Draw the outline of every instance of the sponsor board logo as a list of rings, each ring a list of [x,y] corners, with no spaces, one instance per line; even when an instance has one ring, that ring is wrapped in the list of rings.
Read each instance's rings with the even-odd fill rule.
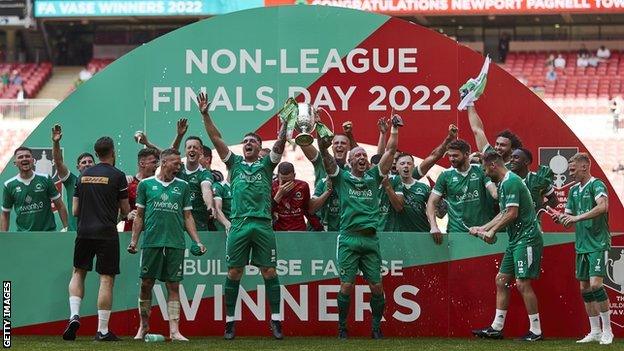
[[[624,246],[613,246],[608,252],[608,256],[606,262],[606,275],[604,278],[604,285],[607,289],[609,297],[610,307],[612,312],[611,317],[611,323],[624,329]]]

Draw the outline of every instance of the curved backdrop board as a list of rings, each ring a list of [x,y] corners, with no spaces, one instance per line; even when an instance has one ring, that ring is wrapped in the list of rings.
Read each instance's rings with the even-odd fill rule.
[[[386,336],[442,336],[467,337],[473,328],[486,326],[491,322],[495,307],[495,276],[508,240],[503,233],[495,245],[489,245],[466,234],[445,235],[443,245],[434,245],[429,233],[379,233],[383,262],[382,272],[387,304],[383,326]],[[12,304],[11,323],[15,334],[61,334],[66,324],[69,313],[67,287],[70,278],[74,235],[70,233],[8,233],[0,236],[3,253],[0,257],[0,278],[12,282]],[[336,329],[337,317],[336,299],[339,285],[335,254],[337,232],[277,233],[278,268],[281,283],[286,336],[333,335]],[[573,237],[566,233],[545,235],[541,276],[533,284],[538,298],[543,331],[550,337],[576,337],[584,334],[588,326],[583,304],[574,275],[574,250]],[[224,324],[223,285],[227,274],[224,233],[206,233],[200,235],[208,250],[204,256],[196,257],[186,253],[183,265],[184,279],[181,284],[182,310],[181,330],[187,335],[221,335]],[[139,325],[137,302],[139,287],[139,255],[131,255],[124,251],[130,239],[130,233],[122,233],[120,243],[122,249],[120,275],[116,278],[111,327],[117,334],[134,335]],[[244,320],[238,324],[237,335],[268,335],[267,321],[270,316],[262,279],[257,269],[249,266],[242,281],[243,291],[239,296],[241,306],[237,315]],[[624,308],[621,301],[624,291],[624,254],[620,248],[613,248],[609,254],[607,289],[613,308],[613,328],[617,337],[624,337]],[[351,309],[350,336],[370,336],[370,292],[364,280],[358,276]],[[90,273],[87,279],[81,310],[81,335],[94,335],[97,324],[98,274]],[[524,335],[528,323],[521,297],[514,287],[504,333],[507,337]],[[159,282],[153,290],[152,332],[167,334],[166,287]]]
[[[197,91],[204,89],[212,101],[211,114],[229,144],[237,144],[245,132],[256,130],[266,139],[275,139],[278,124],[275,115],[289,94],[328,109],[338,127],[343,121],[354,121],[357,140],[371,145],[377,142],[376,120],[393,112],[401,113],[406,123],[400,134],[400,149],[423,158],[444,138],[450,122],[460,126],[460,136],[475,145],[465,112],[457,112],[458,88],[467,78],[477,75],[484,57],[448,38],[414,24],[386,16],[329,7],[293,6],[249,10],[216,17],[184,27],[130,52],[84,84],[53,111],[25,141],[25,145],[46,150],[50,148],[50,128],[60,122],[64,129],[63,146],[68,165],[83,151],[91,151],[94,140],[108,134],[117,142],[117,167],[131,174],[135,170],[137,146],[133,139],[135,130],[145,130],[156,145],[168,145],[175,134],[175,121],[182,116],[190,119],[189,135],[198,135],[207,140],[194,100]],[[466,235],[457,235],[444,246],[434,246],[427,235],[383,234],[382,251],[387,261],[401,260],[402,275],[390,275],[386,281],[389,304],[386,317],[390,326],[386,334],[411,335],[467,336],[470,328],[490,324],[494,306],[494,277],[506,239],[491,247]],[[14,281],[14,327],[21,333],[60,333],[68,314],[66,289],[70,274],[73,234],[22,234],[0,235],[0,276]],[[571,184],[565,158],[586,148],[572,132],[536,95],[496,65],[491,65],[486,93],[476,104],[492,144],[497,132],[508,127],[520,135],[539,163],[554,166],[558,193],[564,199]],[[286,331],[289,335],[327,334],[334,330],[336,280],[331,268],[335,245],[335,234],[307,234],[279,234],[277,246],[289,266],[293,260],[303,260],[301,271],[290,267],[282,278],[287,294]],[[536,285],[547,336],[579,336],[586,330],[586,319],[574,274],[573,236],[569,234],[546,234],[542,277]],[[223,279],[223,234],[206,238],[211,251],[200,260],[188,257],[188,278],[183,285],[187,299],[184,330],[190,335],[222,333],[220,284]],[[122,333],[133,333],[139,320],[135,310],[138,275],[135,257],[123,254],[123,271],[116,288],[114,325]],[[608,290],[615,308],[614,321],[616,335],[623,337],[624,307],[620,308],[617,299],[623,299],[624,241],[615,236],[614,249],[610,251]],[[245,320],[241,333],[260,335],[266,331],[264,304],[253,296],[264,294],[258,277],[244,280],[249,296],[243,295],[246,306],[255,303],[258,307],[242,309]],[[509,335],[525,333],[527,320],[519,295],[514,291],[506,331]],[[86,334],[94,330],[96,279],[90,277],[83,311]],[[622,231],[624,211],[610,184],[610,223],[612,231]],[[353,309],[353,318],[368,320],[365,303]],[[15,168],[9,165],[0,176],[2,182],[15,175]],[[360,323],[352,328],[358,335],[367,335],[367,325]],[[53,168],[40,153],[40,164],[53,173]],[[363,302],[368,297],[364,285],[357,292]],[[544,230],[561,230],[545,219]],[[607,179],[597,165],[593,169],[594,176]],[[122,247],[126,244],[128,234],[123,234]]]
[[[147,130],[152,142],[161,145],[169,144],[175,132],[175,121],[181,117],[189,117],[191,124],[188,135],[199,135],[207,140],[194,100],[197,91],[205,90],[212,101],[212,115],[228,143],[238,143],[245,132],[256,130],[265,138],[274,140],[277,128],[275,115],[287,97],[292,95],[301,101],[305,99],[330,111],[336,126],[347,120],[355,121],[355,132],[358,140],[373,145],[377,143],[376,119],[396,111],[404,117],[407,126],[401,132],[399,148],[423,158],[442,140],[450,123],[459,124],[461,137],[475,145],[465,111],[457,112],[458,88],[468,78],[478,74],[483,61],[482,56],[446,37],[410,22],[372,13],[321,6],[287,6],[253,9],[216,17],[181,28],[136,49],[118,60],[79,88],[52,112],[25,141],[25,145],[40,148],[50,148],[50,128],[56,122],[62,123],[64,128],[63,144],[67,164],[71,164],[80,153],[92,150],[93,141],[101,135],[111,135],[118,144],[118,167],[130,173],[135,171],[137,146],[132,139],[136,130]],[[509,128],[518,134],[534,155],[535,164],[555,165],[557,193],[564,202],[570,183],[566,162],[558,162],[586,148],[566,125],[532,92],[494,63],[490,68],[487,89],[477,105],[492,144],[498,131]],[[610,185],[611,228],[616,232],[624,229],[622,206]],[[15,168],[9,165],[0,176],[2,182],[15,174]],[[546,231],[562,230],[546,219],[544,225]],[[594,176],[606,179],[599,167],[593,167]]]

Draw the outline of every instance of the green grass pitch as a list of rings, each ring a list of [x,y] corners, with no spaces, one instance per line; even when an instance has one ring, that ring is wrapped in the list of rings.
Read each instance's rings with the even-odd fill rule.
[[[266,350],[270,351],[287,350],[305,351],[309,350],[328,351],[347,351],[351,350],[362,351],[368,350],[383,351],[416,350],[420,351],[435,350],[449,350],[486,351],[511,350],[515,351],[528,350],[532,351],[551,350],[577,350],[581,351],[604,350],[624,350],[624,344],[616,340],[612,345],[604,346],[596,343],[579,345],[574,340],[562,339],[552,339],[534,343],[527,343],[510,340],[495,341],[491,340],[467,339],[419,338],[388,338],[378,341],[362,338],[353,338],[346,341],[340,341],[332,337],[321,338],[317,337],[293,337],[278,341],[267,338],[240,337],[232,341],[226,341],[221,338],[192,338],[190,342],[184,343],[161,342],[157,343],[148,343],[132,340],[128,337],[124,337],[122,342],[106,343],[95,343],[89,338],[79,338],[73,342],[64,342],[61,337],[39,336],[12,336],[12,349],[19,350],[120,350],[194,350],[243,351],[247,350],[258,351]]]

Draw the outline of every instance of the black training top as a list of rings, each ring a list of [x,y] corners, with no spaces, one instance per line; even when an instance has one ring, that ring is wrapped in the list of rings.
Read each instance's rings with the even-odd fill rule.
[[[125,174],[110,164],[100,163],[83,172],[76,185],[74,196],[79,199],[79,210],[77,235],[81,238],[118,240],[117,228],[117,224],[119,205],[119,200],[128,198],[128,186]]]

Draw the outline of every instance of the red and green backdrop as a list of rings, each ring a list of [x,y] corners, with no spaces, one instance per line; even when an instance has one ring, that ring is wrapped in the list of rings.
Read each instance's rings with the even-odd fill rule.
[[[450,123],[458,124],[461,137],[475,145],[465,112],[457,111],[459,85],[480,70],[484,57],[449,38],[409,22],[378,14],[321,6],[290,6],[253,9],[211,18],[174,31],[125,55],[86,83],[59,105],[24,142],[28,146],[50,148],[50,128],[57,122],[64,126],[63,150],[68,163],[84,151],[91,151],[94,139],[106,134],[117,141],[118,167],[131,174],[135,169],[137,145],[132,138],[136,130],[146,130],[153,142],[164,146],[170,141],[177,118],[190,118],[190,133],[207,139],[194,102],[196,92],[204,89],[212,101],[211,112],[227,143],[237,144],[246,131],[256,130],[266,139],[274,139],[278,125],[275,115],[290,94],[328,109],[337,126],[348,119],[356,123],[358,141],[377,144],[376,120],[394,111],[401,114],[406,122],[399,148],[422,158],[441,141]],[[400,234],[382,233],[382,250],[389,272],[385,280],[389,305],[385,316],[389,335],[467,336],[471,328],[489,324],[494,308],[494,277],[505,243],[504,236],[494,247],[466,235],[451,235],[442,246],[435,246],[427,234]],[[15,233],[0,236],[0,277],[13,282],[13,326],[18,333],[60,333],[67,317],[67,284],[70,278],[74,233],[31,234]],[[476,103],[490,139],[507,127],[518,133],[534,155],[537,163],[555,166],[558,194],[564,199],[571,184],[563,158],[586,148],[558,116],[524,85],[495,65],[491,66],[485,95]],[[336,316],[335,233],[286,233],[278,235],[285,300],[286,334],[291,335],[331,334]],[[573,234],[547,234],[542,277],[536,283],[544,329],[549,336],[577,336],[586,331],[586,319],[574,274]],[[211,250],[202,259],[189,256],[185,262],[184,330],[190,335],[222,333],[221,283],[224,279],[224,234],[204,234],[204,240]],[[113,328],[121,334],[132,334],[137,326],[138,257],[122,254],[122,271],[115,288]],[[267,313],[260,279],[254,274],[244,280],[242,334],[265,334]],[[616,236],[610,257],[608,286],[615,313],[616,335],[624,337],[624,278],[624,241]],[[85,326],[80,332],[93,333],[95,324],[96,277],[90,277],[83,307]],[[514,292],[506,332],[519,335],[528,327],[520,297]],[[613,232],[622,232],[624,210],[610,184],[610,225]],[[357,288],[353,318],[369,320],[365,284]],[[354,332],[368,335],[367,323],[352,323]],[[0,175],[2,182],[15,174],[15,168],[7,167]],[[162,300],[162,286],[155,289],[154,310]],[[545,231],[562,230],[544,218]],[[159,311],[153,315],[164,333],[163,317]],[[595,177],[607,179],[598,166],[593,168]],[[123,249],[129,234],[121,234]]]

